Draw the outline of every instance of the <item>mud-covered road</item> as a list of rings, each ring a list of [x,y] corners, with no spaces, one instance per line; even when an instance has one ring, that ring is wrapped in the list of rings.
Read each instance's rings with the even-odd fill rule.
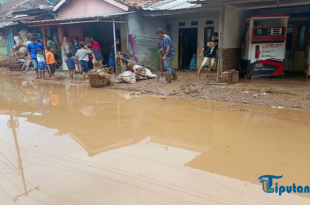
[[[197,77],[195,73],[186,72],[182,72],[178,74],[179,79],[169,84],[163,84],[158,79],[141,81],[131,85],[115,83],[111,88],[132,91],[139,91],[143,93],[150,93],[168,96],[177,96],[183,98],[187,98],[209,100],[232,103],[252,104],[266,107],[279,108],[285,108],[310,109],[310,79],[300,77],[296,78],[280,78],[256,79],[247,81],[243,80],[239,83],[235,85],[210,85],[210,83],[215,82],[216,74],[214,73],[208,77],[203,73],[201,77]]]
[[[297,109],[279,109],[243,104],[236,104],[204,100],[178,98],[146,94],[109,89],[94,89],[79,82],[70,83],[61,75],[56,82],[32,80],[32,76],[25,75],[15,72],[10,72],[0,75],[0,205],[7,205],[142,205],[300,205],[310,205],[309,193],[266,193],[264,191],[263,181],[258,179],[263,175],[284,176],[280,179],[274,179],[272,188],[277,184],[281,186],[310,186],[309,164],[310,156],[310,125],[310,111]],[[217,87],[208,87],[203,78],[199,82],[207,87],[194,92],[185,93],[188,88],[195,89],[198,85],[176,90],[179,96],[196,98],[208,89],[224,94],[232,95],[237,91],[244,97],[243,89],[237,86]],[[140,82],[135,85],[115,85],[119,90],[123,86],[135,90],[156,90],[161,93],[165,85],[172,93],[181,82],[182,75],[179,80],[170,85],[157,84],[156,80]],[[250,91],[248,99],[252,97],[253,91]],[[285,93],[278,96],[290,96]]]

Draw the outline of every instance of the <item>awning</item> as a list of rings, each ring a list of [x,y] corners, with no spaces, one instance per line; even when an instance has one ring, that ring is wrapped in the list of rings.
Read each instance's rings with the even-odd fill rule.
[[[11,26],[16,25],[19,23],[15,22],[0,22],[0,28],[8,27]]]
[[[106,22],[109,20],[113,21],[112,20],[119,17],[130,14],[135,13],[134,11],[132,12],[128,12],[111,14],[107,15],[97,16],[91,16],[74,18],[56,19],[52,19],[36,21],[31,21],[27,23],[28,27],[35,27],[44,26],[57,25],[70,24],[83,23],[102,22]],[[117,23],[125,23],[125,22],[117,20],[114,21]]]

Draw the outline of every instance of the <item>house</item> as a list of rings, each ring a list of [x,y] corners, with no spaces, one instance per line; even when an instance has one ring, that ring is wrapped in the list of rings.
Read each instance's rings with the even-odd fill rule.
[[[69,42],[73,43],[73,37],[78,36],[82,41],[88,42],[91,36],[97,36],[106,64],[109,57],[110,49],[116,38],[120,38],[122,51],[127,51],[128,38],[127,29],[127,23],[128,7],[120,3],[113,0],[90,0],[86,1],[82,0],[62,0],[57,3],[53,9],[54,18],[44,20],[32,21],[28,21],[28,27],[41,28],[51,35],[55,35],[58,37],[60,45],[63,45],[63,37],[68,37]]]
[[[31,1],[27,0],[13,0],[1,2],[1,6],[0,17],[1,21],[0,26],[0,38],[1,36],[0,45],[0,56],[6,57],[11,56],[12,52],[12,48],[15,42],[14,43],[13,37],[18,35],[18,32],[24,29],[29,32],[36,33],[41,33],[41,31],[36,30],[27,28],[25,23],[30,20],[52,18],[49,14],[53,7],[53,4],[48,0],[35,0]]]
[[[309,22],[308,24],[309,15],[310,1],[302,0],[301,1],[293,0],[284,1],[282,0],[264,0],[259,3],[255,0],[250,0],[246,1],[240,0],[202,0],[198,1],[178,0],[137,1],[125,0],[117,0],[130,7],[136,13],[128,15],[129,33],[135,36],[137,50],[136,54],[142,63],[149,64],[153,62],[157,57],[156,48],[156,39],[154,32],[158,27],[162,27],[171,37],[175,47],[176,56],[172,65],[177,68],[187,68],[193,54],[199,54],[209,34],[214,31],[219,32],[220,36],[219,43],[219,51],[220,71],[231,70],[239,70],[246,76],[247,70],[243,70],[240,62],[243,42],[243,37],[246,32],[246,19],[254,15],[272,16],[269,15],[289,15],[288,24],[284,43],[286,50],[284,73],[303,73],[306,66],[305,49],[310,39]],[[200,65],[202,58],[198,58],[197,65]]]

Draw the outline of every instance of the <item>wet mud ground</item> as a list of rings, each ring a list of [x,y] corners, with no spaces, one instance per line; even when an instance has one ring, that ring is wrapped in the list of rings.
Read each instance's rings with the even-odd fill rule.
[[[114,84],[113,89],[119,89],[133,91],[139,91],[145,93],[150,93],[168,96],[177,96],[183,98],[199,99],[208,100],[213,100],[222,102],[252,104],[267,107],[273,107],[280,108],[284,107],[289,108],[306,109],[310,109],[310,79],[307,79],[301,76],[299,77],[273,78],[247,80],[241,79],[240,83],[233,85],[209,85],[212,83],[216,82],[216,72],[207,77],[206,74],[202,74],[201,77],[197,77],[195,72],[179,72],[178,75],[179,79],[168,85],[163,84],[156,79],[154,80],[141,81],[133,85],[119,84]]]
[[[265,193],[258,178],[267,174],[284,176],[276,182],[281,186],[290,186],[294,183],[303,186],[310,185],[309,165],[310,153],[310,111],[298,109],[277,109],[252,105],[228,103],[149,94],[142,95],[132,92],[109,89],[94,89],[79,83],[50,82],[32,81],[29,77],[13,72],[0,77],[0,204],[9,205],[19,204],[24,205],[103,205],[135,205],[139,204],[152,205],[197,205],[213,204],[236,205],[273,205],[310,204],[310,195],[298,193],[278,195]]]
[[[270,107],[279,109],[286,108],[293,108],[297,109],[310,110],[310,80],[301,75],[293,76],[288,75],[282,78],[266,78],[249,80],[241,79],[238,84],[222,85],[210,85],[216,82],[216,73],[213,73],[208,76],[204,72],[199,78],[195,72],[178,72],[178,80],[172,81],[172,84],[164,84],[158,79],[162,76],[161,73],[156,73],[159,77],[156,79],[142,80],[134,84],[118,83],[114,83],[113,86],[109,86],[109,89],[124,90],[124,91],[137,92],[137,94],[154,94],[166,96],[174,96],[183,99],[213,100],[216,101],[221,102],[258,105],[265,107]],[[57,81],[50,81],[51,83],[72,84],[87,86],[87,84],[81,84],[81,75],[75,75],[74,83],[70,82],[68,78],[68,73],[63,71],[64,72],[56,72]],[[34,74],[30,71],[23,75],[29,79],[34,79]],[[114,75],[110,77],[114,80]],[[19,75],[18,71],[15,75]],[[99,88],[103,90],[107,88]]]

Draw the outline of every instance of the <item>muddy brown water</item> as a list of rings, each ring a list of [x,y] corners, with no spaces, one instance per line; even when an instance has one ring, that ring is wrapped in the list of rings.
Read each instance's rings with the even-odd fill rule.
[[[273,180],[281,186],[290,186],[294,183],[301,186],[310,185],[309,165],[310,151],[310,112],[288,109],[275,109],[235,104],[228,104],[209,101],[184,100],[152,95],[136,95],[132,93],[105,89],[93,89],[87,86],[27,81],[19,75],[0,76],[0,205],[39,205],[43,204],[54,205],[136,205],[140,204],[153,205],[181,205],[202,204],[248,205],[267,204],[273,205],[294,204],[310,204],[310,194],[268,194],[263,191],[262,185],[258,179],[261,175],[283,175],[283,179]]]

